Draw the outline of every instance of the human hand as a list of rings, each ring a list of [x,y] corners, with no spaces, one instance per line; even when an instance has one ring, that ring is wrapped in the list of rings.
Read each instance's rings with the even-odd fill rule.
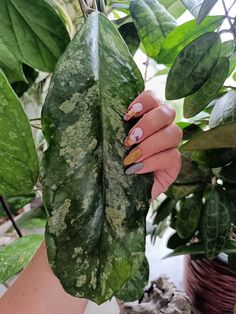
[[[152,172],[154,173],[154,181],[152,189],[152,200],[167,190],[170,185],[174,182],[178,175],[181,168],[181,156],[177,148],[182,138],[182,131],[177,125],[173,124],[175,116],[175,110],[168,105],[164,104],[158,99],[152,91],[143,91],[130,105],[127,112],[124,117],[125,122],[133,118],[141,117],[141,118],[130,131],[124,143],[125,147],[130,147],[133,145],[138,144],[126,157],[123,162],[125,166],[129,166],[126,170],[126,174],[142,174]]]

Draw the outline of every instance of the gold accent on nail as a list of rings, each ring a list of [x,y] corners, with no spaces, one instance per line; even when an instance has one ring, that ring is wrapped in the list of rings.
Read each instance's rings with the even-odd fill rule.
[[[142,157],[142,152],[139,148],[137,149],[136,149],[130,152],[123,161],[123,163],[126,167],[127,166],[135,162]]]

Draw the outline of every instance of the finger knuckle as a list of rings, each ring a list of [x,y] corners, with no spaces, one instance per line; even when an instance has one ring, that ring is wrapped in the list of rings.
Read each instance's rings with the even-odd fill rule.
[[[158,104],[160,103],[160,99],[159,99],[154,91],[150,90],[147,90],[145,91],[141,94],[147,98],[147,102],[148,101],[155,103],[159,103]]]
[[[174,123],[171,127],[173,132],[178,139],[180,142],[183,136],[183,132],[181,128],[175,124]]]

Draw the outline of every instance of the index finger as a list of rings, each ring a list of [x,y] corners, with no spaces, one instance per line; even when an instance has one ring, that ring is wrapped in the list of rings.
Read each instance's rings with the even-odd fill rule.
[[[139,117],[162,104],[162,101],[156,97],[154,93],[152,91],[148,90],[143,92],[129,105],[128,110],[124,115],[124,119],[125,121],[129,121],[130,119]]]

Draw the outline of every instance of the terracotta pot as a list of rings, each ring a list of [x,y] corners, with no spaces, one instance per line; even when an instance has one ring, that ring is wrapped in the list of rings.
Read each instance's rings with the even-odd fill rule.
[[[226,263],[218,259],[212,261],[208,261],[204,259],[200,260],[191,260],[189,256],[185,258],[185,268],[184,281],[186,293],[190,297],[193,306],[196,310],[197,313],[206,314],[232,314],[234,305],[236,304],[236,274],[232,272]]]

